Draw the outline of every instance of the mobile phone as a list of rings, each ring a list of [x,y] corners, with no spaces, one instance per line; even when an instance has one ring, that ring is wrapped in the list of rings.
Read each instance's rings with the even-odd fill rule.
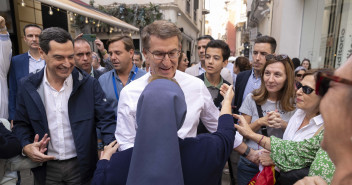
[[[96,34],[83,34],[82,37],[83,38],[90,42],[94,42],[96,39]]]

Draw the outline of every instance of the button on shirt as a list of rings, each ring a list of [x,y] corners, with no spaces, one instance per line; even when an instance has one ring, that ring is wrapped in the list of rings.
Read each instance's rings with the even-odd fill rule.
[[[243,100],[245,100],[245,98],[246,98],[248,94],[253,92],[253,90],[259,89],[261,85],[261,79],[260,77],[256,78],[254,72],[252,68],[252,72],[247,82],[243,96]]]
[[[115,94],[114,87],[112,80],[112,78],[114,75],[117,88],[117,92],[120,99],[120,93],[121,91],[124,87],[120,79],[115,70],[116,69],[113,69],[105,73],[101,76],[99,78],[99,82],[104,92],[109,103],[110,103],[114,110],[116,115],[118,101]],[[133,65],[127,82],[126,85],[130,83],[132,77],[135,73],[135,69],[136,67],[137,66]],[[138,70],[134,79],[135,80],[147,73],[144,70],[140,69],[138,69]]]
[[[72,91],[73,83],[72,74],[65,80],[62,88],[58,91],[51,86],[47,79],[46,75],[46,69],[44,69],[44,75],[42,84],[44,87],[44,103],[48,124],[50,140],[48,147],[48,155],[53,156],[59,160],[63,160],[70,159],[77,156],[76,150],[75,146],[72,132],[68,112],[68,102],[70,95]]]
[[[309,124],[308,124],[300,129],[299,128],[301,125],[306,115],[306,114],[302,109],[298,109],[295,113],[291,118],[285,131],[283,136],[283,140],[302,141],[305,139],[308,139],[314,136],[314,135],[321,126],[323,126],[324,122],[322,117],[320,114],[310,119]]]
[[[210,132],[215,132],[217,129],[219,113],[218,109],[215,106],[209,92],[205,86],[203,81],[200,79],[185,73],[177,71],[174,77],[179,84],[184,94],[187,107],[187,112],[185,120],[182,127],[178,131],[178,135],[180,138],[191,137],[196,137],[197,128],[200,118]],[[117,141],[120,145],[119,150],[125,150],[133,146],[137,127],[136,118],[137,102],[142,92],[148,83],[148,79],[152,74],[148,73],[140,78],[130,83],[129,85],[122,89],[117,112],[117,124],[115,134]],[[152,104],[149,108],[153,108]]]
[[[28,52],[29,60],[29,74],[32,73],[36,73],[40,71],[45,65],[45,60],[44,60],[40,58],[38,59],[40,60],[37,60],[30,55],[30,52]]]

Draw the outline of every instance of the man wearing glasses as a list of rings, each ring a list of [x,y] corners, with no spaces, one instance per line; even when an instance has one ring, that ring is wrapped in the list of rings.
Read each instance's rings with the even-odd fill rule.
[[[156,21],[144,28],[142,34],[143,54],[145,58],[150,64],[150,72],[138,79],[132,82],[121,91],[120,100],[118,105],[117,118],[117,127],[115,133],[115,137],[120,145],[119,150],[125,150],[134,146],[134,141],[137,127],[136,120],[136,112],[138,99],[144,89],[148,83],[148,80],[152,75],[164,77],[169,79],[174,78],[178,83],[183,91],[186,98],[187,112],[183,126],[178,131],[178,135],[180,138],[191,137],[195,137],[197,132],[197,128],[200,118],[210,132],[215,132],[217,128],[217,121],[219,116],[219,112],[213,103],[211,96],[204,84],[201,80],[188,74],[177,71],[178,59],[180,54],[181,40],[182,36],[180,31],[175,24],[167,21]],[[149,108],[153,108],[152,104]]]

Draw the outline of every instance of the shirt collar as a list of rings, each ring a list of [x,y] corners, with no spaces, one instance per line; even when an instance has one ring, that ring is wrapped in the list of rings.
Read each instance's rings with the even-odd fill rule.
[[[223,83],[223,79],[220,75],[220,81],[218,85],[217,86],[213,86],[207,79],[206,77],[206,73],[202,74],[204,75],[204,82],[207,88],[209,87],[213,87],[219,89],[220,89],[220,88]]]
[[[91,66],[91,70],[90,75],[91,76],[94,78],[93,66]]]
[[[64,86],[69,86],[73,84],[73,82],[72,73],[65,79],[64,84],[61,90],[62,90],[66,87]],[[49,86],[49,87],[53,89],[53,88],[50,84],[47,79],[47,75],[46,70],[47,66],[45,66],[44,69],[44,73],[43,80],[44,84]]]
[[[34,59],[30,53],[30,51],[27,52],[29,57],[34,60],[38,62],[42,61],[44,59],[41,59],[41,56],[37,61],[35,58]]]
[[[318,115],[313,118],[313,120],[316,125],[320,125],[324,123],[324,121],[321,115],[321,114]]]
[[[132,75],[136,73],[135,70],[137,67],[137,66],[133,64],[133,65],[130,72],[130,78],[131,76]],[[112,72],[114,76],[118,79],[119,79],[118,75],[115,69],[113,69]]]

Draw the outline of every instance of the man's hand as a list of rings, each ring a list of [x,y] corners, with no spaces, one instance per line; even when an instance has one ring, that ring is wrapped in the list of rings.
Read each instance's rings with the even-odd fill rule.
[[[317,176],[312,176],[314,177],[306,177],[296,182],[294,185],[327,185],[327,184],[321,177]]]
[[[96,38],[95,43],[97,47],[97,49],[101,52],[99,53],[103,53],[105,49],[104,46],[103,42],[98,38]]]
[[[270,156],[270,152],[264,149],[262,150],[261,151],[259,155],[259,159],[260,163],[264,166],[270,166],[275,165],[273,161]]]
[[[0,28],[4,28],[6,23],[4,17],[0,16]]]
[[[81,33],[77,35],[74,39],[75,40],[83,36],[83,33]]]
[[[35,141],[31,144],[26,145],[23,149],[24,154],[29,157],[32,161],[37,162],[45,162],[50,160],[54,160],[56,158],[53,156],[49,156],[44,154],[47,149],[46,147],[50,139],[46,133],[43,138],[38,142],[39,138],[39,136],[40,135],[36,134],[34,140]]]
[[[116,140],[112,142],[108,145],[104,147],[104,151],[101,152],[101,155],[100,160],[104,159],[109,160],[110,160],[111,156],[115,153],[119,146],[119,145]]]

